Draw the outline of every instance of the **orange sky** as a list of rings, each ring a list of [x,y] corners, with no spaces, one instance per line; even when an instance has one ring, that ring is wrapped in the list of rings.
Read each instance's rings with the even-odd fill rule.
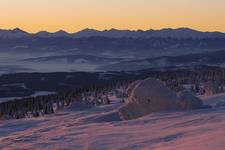
[[[42,30],[47,30],[53,32],[62,29],[70,32],[74,32],[86,28],[93,28],[101,30],[113,28],[124,29],[157,29],[170,27],[174,28],[183,27],[189,27],[204,31],[221,31],[225,32],[225,0],[0,0],[0,28],[5,29],[10,29],[18,27],[30,32],[36,32]]]

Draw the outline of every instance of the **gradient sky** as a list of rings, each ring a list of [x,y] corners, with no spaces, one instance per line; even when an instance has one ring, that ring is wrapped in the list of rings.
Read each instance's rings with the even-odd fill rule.
[[[62,29],[70,32],[74,32],[86,28],[93,28],[101,30],[114,28],[121,29],[157,29],[171,27],[171,28],[188,27],[204,31],[221,31],[225,32],[225,0],[0,0],[0,28],[7,29],[18,27],[30,32],[36,32],[42,30],[47,30],[53,32]]]

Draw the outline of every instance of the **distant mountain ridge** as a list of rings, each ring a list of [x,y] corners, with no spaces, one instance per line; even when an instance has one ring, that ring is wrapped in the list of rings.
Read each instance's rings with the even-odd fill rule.
[[[18,28],[16,28],[12,30],[6,30],[0,29],[0,38],[10,38],[8,39],[17,38],[21,38],[26,37],[32,35]]]
[[[90,29],[85,29],[81,31],[74,33],[69,33],[65,31],[61,30],[53,33],[45,31],[43,31],[36,33],[29,33],[18,28],[11,30],[4,30],[0,29],[0,38],[5,38],[10,39],[17,38],[32,37],[51,38],[60,37],[81,38],[97,37],[118,38],[176,38],[180,39],[193,38],[197,39],[210,38],[225,38],[225,33],[219,32],[203,32],[188,28],[184,28],[172,29],[170,28],[158,30],[151,30],[153,29],[147,30],[119,30],[115,29],[99,31],[100,30]]]
[[[98,36],[112,38],[121,38],[125,37],[130,38],[225,38],[225,33],[219,32],[203,32],[187,28],[183,28],[173,29],[167,28],[169,29],[153,30],[145,30],[147,31],[141,30],[137,30],[133,31],[129,30],[120,30],[114,29],[101,31],[90,29],[86,29],[81,31],[74,34],[74,37],[78,38],[85,37],[89,37]]]
[[[104,69],[114,71],[120,71],[125,70],[127,71],[144,69],[148,69],[152,68],[156,69],[171,68],[175,69],[188,68],[193,68],[201,66],[216,67],[224,67],[225,65],[225,61],[224,57],[225,55],[225,51],[223,50],[221,51],[217,51],[201,53],[183,55],[179,56],[164,56],[152,58],[123,61],[113,64],[104,66],[100,69]]]

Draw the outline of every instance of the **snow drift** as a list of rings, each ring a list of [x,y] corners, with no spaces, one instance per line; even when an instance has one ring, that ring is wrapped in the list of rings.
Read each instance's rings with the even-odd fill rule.
[[[204,83],[203,88],[206,96],[211,96],[220,92],[219,89],[219,87],[217,83],[215,82],[210,82],[212,81]]]
[[[177,101],[180,109],[188,110],[192,109],[196,109],[200,108],[203,104],[202,100],[199,98],[195,96],[189,91],[182,91],[178,93],[177,96]]]
[[[136,86],[141,80],[137,80],[137,81],[132,82],[128,87],[126,91],[127,95],[130,96],[133,90]]]

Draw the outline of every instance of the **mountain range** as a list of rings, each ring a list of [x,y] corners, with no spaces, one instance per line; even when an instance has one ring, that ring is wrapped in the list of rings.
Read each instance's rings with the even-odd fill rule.
[[[45,31],[39,32],[34,34],[26,32],[18,28],[11,30],[0,30],[0,72],[9,72],[33,70],[37,72],[48,71],[72,71],[77,70],[81,71],[116,70],[135,70],[153,68],[166,68],[170,67],[177,68],[188,66],[192,67],[201,65],[216,66],[225,65],[225,33],[219,32],[202,32],[187,28],[154,30],[149,30],[145,31],[141,30],[132,31],[128,30],[117,30],[115,29],[100,31],[92,29],[86,29],[76,33],[68,33],[62,30],[54,33],[50,33]]]
[[[65,31],[61,30],[53,33],[45,31],[43,31],[36,33],[29,33],[18,28],[16,28],[12,30],[6,30],[0,29],[0,38],[6,38],[10,39],[14,38],[31,37],[40,37],[44,38],[63,37],[79,38],[98,37],[119,38],[195,38],[199,39],[206,38],[225,38],[225,33],[219,32],[203,32],[188,28],[183,28],[173,29],[169,28],[158,30],[151,30],[153,29],[147,30],[119,30],[115,29],[105,30],[101,31],[93,29],[85,29],[81,31],[74,33],[69,33]]]

